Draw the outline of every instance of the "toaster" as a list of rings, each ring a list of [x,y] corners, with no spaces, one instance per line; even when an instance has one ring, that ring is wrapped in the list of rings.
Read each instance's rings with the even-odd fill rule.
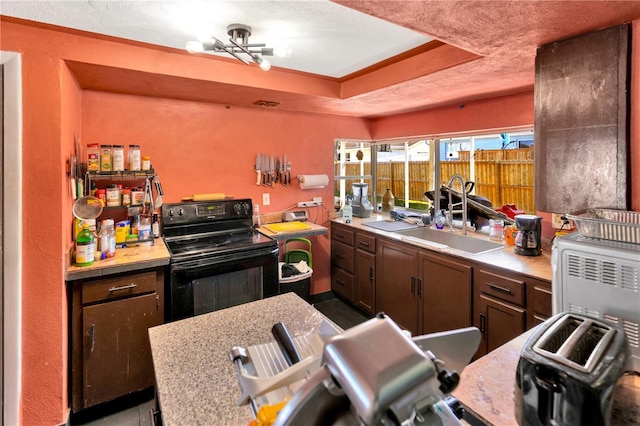
[[[585,315],[565,312],[556,315],[540,325],[526,342],[521,352],[516,372],[515,403],[515,415],[519,425],[606,425],[610,423],[613,392],[617,382],[624,372],[629,350],[624,330],[619,326]]]

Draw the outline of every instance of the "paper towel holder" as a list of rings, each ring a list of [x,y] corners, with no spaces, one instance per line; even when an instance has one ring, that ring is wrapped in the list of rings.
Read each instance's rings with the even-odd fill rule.
[[[328,175],[301,175],[303,174],[297,176],[298,180],[299,180],[301,189],[314,189],[325,188],[329,181]]]

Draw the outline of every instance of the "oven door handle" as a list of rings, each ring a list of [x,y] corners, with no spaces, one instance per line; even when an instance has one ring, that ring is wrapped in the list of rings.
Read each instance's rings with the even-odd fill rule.
[[[277,255],[279,250],[277,246],[274,248],[262,249],[253,251],[216,256],[190,261],[176,263],[171,265],[171,269],[176,272],[193,270],[194,267],[206,267],[226,263],[240,259],[245,260],[253,259],[266,256]]]

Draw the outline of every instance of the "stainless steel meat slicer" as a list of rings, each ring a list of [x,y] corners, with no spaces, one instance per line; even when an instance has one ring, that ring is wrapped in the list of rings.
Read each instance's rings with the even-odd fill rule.
[[[312,336],[299,336],[291,339],[285,329],[274,330],[275,341],[266,351],[263,345],[246,349],[235,347],[229,353],[230,359],[235,363],[242,396],[237,400],[237,405],[249,404],[255,416],[262,406],[288,401],[277,411],[276,425],[459,425],[463,411],[455,399],[447,395],[454,390],[459,381],[459,375],[477,350],[480,340],[480,331],[474,327],[420,336],[411,338],[383,313],[373,319],[340,333],[325,321]]]

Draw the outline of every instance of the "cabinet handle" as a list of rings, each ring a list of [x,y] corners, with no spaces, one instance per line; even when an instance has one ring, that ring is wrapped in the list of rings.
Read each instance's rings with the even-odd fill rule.
[[[373,266],[370,266],[370,272],[369,277],[370,281],[374,281],[374,270]]]
[[[482,313],[480,313],[480,330],[481,334],[484,334],[486,330],[486,318],[484,314]]]
[[[126,290],[132,289],[137,287],[137,284],[132,283],[130,284],[125,286],[117,287],[113,287],[108,290],[109,292],[113,292],[117,291]]]
[[[492,282],[487,282],[488,286],[493,289],[504,293],[511,294],[512,294],[512,290],[508,288],[501,286],[498,285]]]
[[[156,295],[156,306],[159,307],[160,305],[160,300],[159,295]]]
[[[360,241],[359,244],[365,247],[369,247],[370,244],[366,242],[362,241]]]
[[[421,278],[417,278],[418,286],[418,297],[421,298],[422,296],[422,280]]]
[[[344,239],[345,237],[345,235],[343,234],[336,234],[336,238],[337,237],[341,239]]]
[[[415,278],[413,275],[411,278],[411,293],[414,294],[415,294],[415,286],[416,288]]]
[[[95,345],[95,324],[92,324],[88,334],[89,334],[90,340],[90,352],[93,352]]]
[[[336,256],[337,258],[342,260],[343,259],[345,258],[345,255],[340,253],[337,253]]]
[[[345,285],[345,281],[338,279],[336,279],[336,283],[342,286],[344,286]]]

